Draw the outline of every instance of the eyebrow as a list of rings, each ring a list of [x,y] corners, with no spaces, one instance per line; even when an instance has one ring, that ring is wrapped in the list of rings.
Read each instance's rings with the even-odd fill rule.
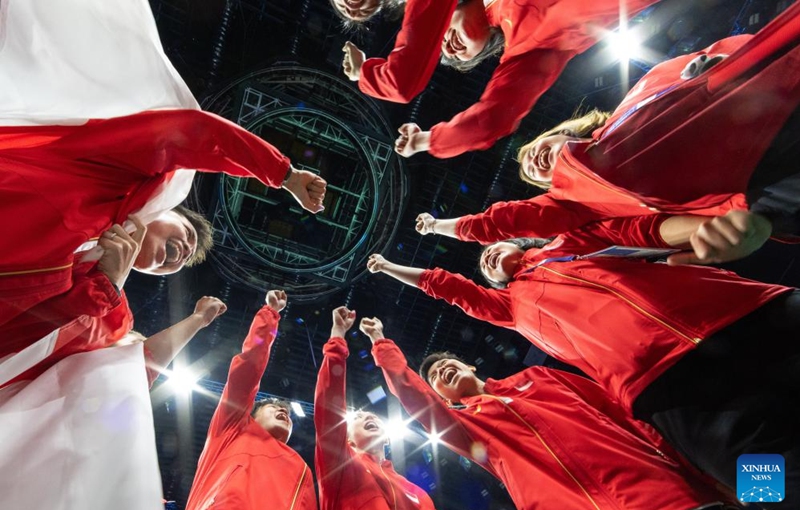
[[[444,361],[443,359],[437,361],[432,364],[428,371],[428,381],[430,381],[432,377],[432,374],[436,375],[435,374],[437,370],[434,370],[438,363],[439,364],[443,362]]]
[[[188,225],[184,225],[187,230],[187,237],[190,242],[195,242],[196,244],[196,232],[193,226]]]

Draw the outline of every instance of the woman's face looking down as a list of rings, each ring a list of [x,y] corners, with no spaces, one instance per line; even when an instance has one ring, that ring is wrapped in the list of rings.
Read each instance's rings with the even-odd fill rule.
[[[564,146],[567,142],[579,140],[579,138],[562,133],[545,137],[540,140],[531,147],[525,154],[521,162],[522,171],[524,175],[533,180],[543,182],[552,182],[554,168],[559,155]]]
[[[442,53],[446,57],[463,61],[468,61],[476,57],[485,48],[490,36],[490,27],[486,18],[482,1],[473,0],[457,7],[451,19],[449,27],[445,34],[442,44]]]
[[[484,276],[492,282],[501,283],[507,282],[512,279],[517,270],[523,255],[524,251],[514,244],[506,242],[500,242],[492,245],[485,249],[482,254],[479,262],[480,268]]]
[[[333,7],[345,18],[355,22],[364,22],[375,14],[380,10],[381,6],[380,0],[332,0]]]

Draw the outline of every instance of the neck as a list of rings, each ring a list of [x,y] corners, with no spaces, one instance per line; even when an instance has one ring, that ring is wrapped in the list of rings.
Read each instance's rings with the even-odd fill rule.
[[[473,389],[465,393],[457,402],[462,403],[461,399],[466,398],[478,396],[485,394],[484,386],[485,388],[485,382],[481,380],[476,379],[475,385]]]
[[[382,463],[385,459],[385,454],[383,444],[376,446],[361,451],[367,454],[377,463]]]

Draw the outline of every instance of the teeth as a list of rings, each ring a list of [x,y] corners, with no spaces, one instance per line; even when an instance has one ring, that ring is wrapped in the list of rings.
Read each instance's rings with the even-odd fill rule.
[[[548,164],[547,157],[549,154],[549,148],[545,148],[540,152],[539,159],[539,166],[546,169],[549,165]]]

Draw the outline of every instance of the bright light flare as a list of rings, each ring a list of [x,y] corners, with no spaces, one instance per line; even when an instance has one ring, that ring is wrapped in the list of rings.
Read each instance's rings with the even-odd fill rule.
[[[385,429],[388,436],[392,441],[396,441],[403,440],[411,432],[407,426],[407,422],[399,418],[395,418],[388,421],[385,425]]]
[[[201,389],[196,383],[199,378],[199,376],[188,369],[180,368],[166,373],[168,378],[167,383],[176,394],[188,395],[194,391],[200,391]]]
[[[306,417],[306,414],[303,409],[301,405],[297,402],[292,401],[294,402],[290,402],[291,407],[295,415],[299,417]]]
[[[641,57],[642,50],[641,43],[636,35],[632,31],[622,28],[617,32],[609,33],[607,37],[607,43],[616,58],[622,61],[626,61]]]
[[[431,445],[435,447],[441,444],[441,438],[443,434],[435,432],[428,435],[428,441]]]

